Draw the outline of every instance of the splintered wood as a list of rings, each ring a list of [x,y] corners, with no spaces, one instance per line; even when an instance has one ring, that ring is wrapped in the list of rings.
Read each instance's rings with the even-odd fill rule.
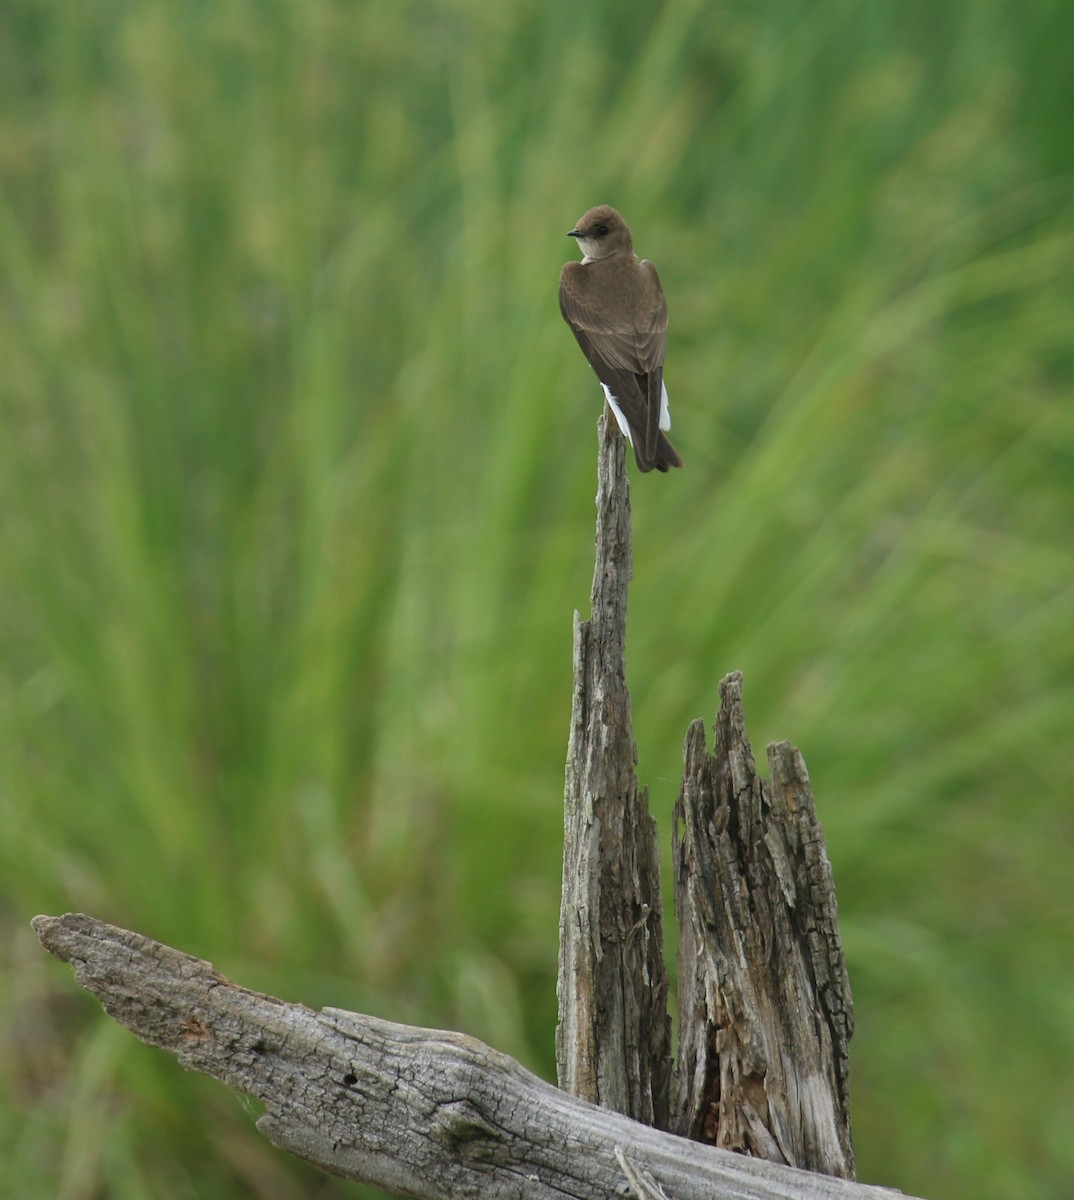
[[[848,1097],[848,1044],[852,1031],[851,996],[840,943],[834,886],[806,769],[800,753],[787,742],[768,747],[771,783],[760,779],[745,731],[739,672],[723,679],[713,753],[707,752],[703,722],[695,721],[686,739],[684,779],[674,818],[675,901],[679,924],[678,976],[679,1046],[670,1127],[679,1134],[752,1156],[845,1178],[854,1176]]]

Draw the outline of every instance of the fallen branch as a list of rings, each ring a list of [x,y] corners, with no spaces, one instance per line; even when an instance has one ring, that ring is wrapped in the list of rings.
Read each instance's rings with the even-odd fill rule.
[[[673,1200],[888,1200],[900,1194],[745,1157],[664,1133],[565,1094],[477,1040],[457,1033],[419,1029],[335,1009],[317,1012],[245,989],[224,978],[209,964],[140,935],[79,914],[34,918],[33,925],[44,947],[74,967],[77,981],[98,998],[109,1015],[144,1041],[175,1054],[182,1065],[209,1075],[266,1104],[257,1128],[274,1144],[339,1176],[429,1200],[572,1200],[609,1200],[629,1189],[648,1200],[663,1195]]]

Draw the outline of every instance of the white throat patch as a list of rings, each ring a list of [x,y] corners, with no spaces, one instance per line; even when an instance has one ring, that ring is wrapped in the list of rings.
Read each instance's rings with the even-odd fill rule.
[[[588,263],[597,260],[600,256],[595,252],[599,249],[599,245],[596,239],[584,237],[578,237],[577,241],[584,254],[583,263]]]

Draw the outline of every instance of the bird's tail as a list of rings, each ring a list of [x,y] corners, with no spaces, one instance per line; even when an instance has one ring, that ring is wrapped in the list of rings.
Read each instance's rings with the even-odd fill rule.
[[[661,431],[658,436],[654,452],[652,456],[647,455],[641,437],[634,437],[632,441],[636,463],[640,471],[647,472],[655,468],[662,472],[667,472],[671,467],[682,468],[684,464],[674,447],[665,434]]]

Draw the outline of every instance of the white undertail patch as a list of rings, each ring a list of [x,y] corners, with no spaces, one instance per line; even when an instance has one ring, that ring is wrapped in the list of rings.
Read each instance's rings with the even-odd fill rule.
[[[616,398],[607,385],[602,382],[601,386],[608,404],[612,410],[621,431],[631,445],[633,444],[630,428]],[[661,407],[659,421],[659,428],[663,431],[668,431],[671,427],[667,390],[662,381]]]
[[[617,399],[608,387],[602,381],[601,386],[608,404],[612,410],[620,430],[629,443],[633,445],[632,437],[628,423],[620,407]]]

